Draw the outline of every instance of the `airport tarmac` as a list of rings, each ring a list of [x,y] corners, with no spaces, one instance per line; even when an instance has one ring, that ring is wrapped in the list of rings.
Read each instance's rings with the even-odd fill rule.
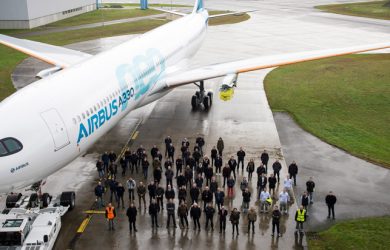
[[[270,216],[259,216],[254,237],[245,233],[246,222],[242,216],[240,236],[232,238],[230,222],[224,237],[217,232],[207,233],[203,230],[199,233],[194,233],[191,229],[187,232],[180,229],[167,231],[161,221],[166,215],[158,218],[163,226],[156,234],[151,232],[149,216],[142,211],[137,223],[139,231],[137,236],[128,236],[128,224],[122,210],[118,212],[117,230],[113,233],[107,231],[105,220],[101,214],[93,215],[83,233],[75,233],[86,216],[83,212],[91,208],[94,201],[93,188],[96,183],[97,175],[94,164],[99,154],[106,150],[120,151],[134,131],[138,131],[137,136],[130,141],[132,150],[142,144],[149,149],[154,143],[163,148],[163,138],[167,135],[172,135],[177,151],[181,138],[188,137],[193,144],[198,132],[205,135],[207,153],[220,136],[224,138],[226,147],[224,157],[225,161],[230,154],[236,152],[239,146],[243,146],[248,155],[247,159],[255,156],[258,164],[259,153],[265,148],[271,152],[271,163],[276,157],[283,159],[280,140],[262,85],[262,80],[267,71],[240,75],[234,99],[228,103],[217,99],[219,80],[208,81],[208,87],[217,92],[210,112],[191,112],[190,98],[196,90],[194,86],[186,86],[177,89],[162,99],[129,115],[95,145],[86,156],[80,158],[48,179],[47,188],[51,190],[71,189],[77,191],[77,208],[64,217],[62,230],[56,245],[56,249],[115,249],[132,248],[148,249],[162,246],[166,248],[201,248],[210,247],[222,249],[254,248],[267,249],[299,249],[305,246],[305,237],[302,242],[294,237],[293,206],[288,217],[282,224],[283,238],[270,238]],[[323,13],[311,8],[313,1],[244,1],[235,1],[226,0],[218,2],[207,1],[206,6],[217,9],[244,10],[258,10],[251,13],[251,19],[239,24],[210,27],[205,43],[192,62],[196,65],[201,65],[258,56],[307,50],[349,46],[388,41],[390,37],[390,21],[385,21]],[[109,48],[134,36],[122,36],[115,38],[109,38],[76,44],[69,47],[93,53]],[[15,71],[13,79],[19,78],[20,87],[30,79],[39,68],[48,66],[34,64],[35,60],[29,59]],[[228,207],[239,206],[241,202],[241,194],[236,192],[236,197]],[[300,163],[296,156],[301,152],[295,151],[287,160],[294,158]],[[325,4],[331,1],[323,0],[314,4]],[[318,208],[318,217],[323,212],[322,208]],[[363,170],[360,177],[366,174]],[[318,219],[319,225],[323,219]],[[367,215],[363,213],[355,216]],[[178,3],[189,3],[182,1]]]

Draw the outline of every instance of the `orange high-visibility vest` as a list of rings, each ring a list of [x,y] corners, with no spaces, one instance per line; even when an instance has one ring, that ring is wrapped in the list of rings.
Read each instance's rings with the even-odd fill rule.
[[[106,210],[107,214],[107,218],[110,219],[114,219],[114,207],[107,207]]]

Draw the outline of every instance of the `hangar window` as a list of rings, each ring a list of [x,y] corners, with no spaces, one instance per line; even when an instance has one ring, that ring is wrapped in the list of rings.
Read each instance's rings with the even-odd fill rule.
[[[1,140],[0,141],[0,157],[9,155],[14,154],[22,150],[23,146],[22,145],[19,141],[14,138],[5,138]]]

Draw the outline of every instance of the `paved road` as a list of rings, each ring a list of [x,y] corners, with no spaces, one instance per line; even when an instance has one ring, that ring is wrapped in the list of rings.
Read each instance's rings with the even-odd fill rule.
[[[316,137],[306,132],[296,124],[290,116],[284,113],[276,113],[274,116],[286,161],[289,162],[296,160],[299,166],[299,175],[297,181],[296,196],[301,195],[306,189],[305,183],[312,175],[316,184],[315,201],[314,205],[309,208],[310,214],[310,218],[308,222],[308,230],[315,231],[324,229],[333,224],[333,221],[326,219],[327,213],[327,208],[324,201],[327,193],[331,190],[334,192],[338,199],[335,210],[337,221],[347,219],[374,216],[390,215],[390,197],[388,193],[390,186],[389,180],[390,176],[390,170],[370,163],[350,155],[343,151],[322,141]]]

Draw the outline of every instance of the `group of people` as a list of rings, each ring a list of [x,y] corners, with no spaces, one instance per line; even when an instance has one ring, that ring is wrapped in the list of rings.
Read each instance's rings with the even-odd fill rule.
[[[138,211],[142,209],[147,210],[151,218],[153,228],[159,228],[158,216],[165,208],[167,212],[166,228],[172,226],[176,229],[176,213],[180,220],[180,228],[188,228],[188,215],[193,220],[194,230],[200,230],[200,219],[203,212],[205,219],[205,228],[214,230],[214,216],[219,218],[219,232],[224,233],[228,216],[233,228],[233,234],[239,234],[238,227],[241,215],[239,209],[233,208],[230,213],[224,206],[225,196],[225,188],[227,184],[227,198],[233,199],[236,182],[240,167],[243,176],[246,153],[242,148],[224,164],[222,158],[224,147],[224,141],[220,137],[216,146],[211,149],[210,159],[203,151],[205,143],[204,138],[198,135],[191,154],[190,143],[186,137],[181,143],[180,153],[178,158],[171,138],[167,136],[164,141],[165,147],[165,163],[162,163],[164,156],[155,144],[149,152],[153,163],[149,164],[148,155],[142,145],[135,151],[126,150],[123,156],[118,160],[114,152],[104,153],[96,165],[101,180],[95,188],[95,193],[98,207],[104,207],[104,192],[109,191],[109,204],[106,208],[106,217],[109,222],[109,230],[114,229],[115,208],[112,204],[115,198],[118,208],[124,208],[123,196],[127,188],[130,204],[126,212],[129,220],[129,226],[130,232],[137,232],[136,226],[137,210],[135,203],[135,193],[138,197]],[[256,168],[257,180],[257,195],[254,201],[259,201],[261,213],[268,213],[272,206],[272,237],[275,232],[281,237],[279,224],[282,215],[287,213],[292,195],[292,185],[296,185],[296,177],[298,173],[298,165],[293,161],[288,168],[288,174],[283,182],[283,191],[277,195],[275,190],[280,181],[281,164],[277,159],[272,165],[272,173],[267,177],[269,156],[265,149],[260,156],[261,164]],[[255,207],[250,207],[252,196],[249,186],[255,167],[254,159],[250,159],[245,167],[248,177],[243,177],[240,183],[240,189],[242,193],[242,203],[241,210],[247,217],[249,234],[252,224],[252,230],[254,234],[254,224],[257,219],[257,212]],[[303,224],[306,220],[309,203],[313,203],[314,182],[312,178],[306,183],[307,191],[301,197],[301,206],[296,212],[295,219],[297,223],[297,230],[303,230]],[[142,169],[143,179],[147,181],[149,174],[149,167],[152,166],[152,178],[147,185],[144,181],[136,182],[133,178],[129,177],[124,185],[117,181],[117,161],[120,165],[124,177],[129,170],[132,175]],[[217,180],[218,175],[222,176],[221,185]],[[163,176],[165,176],[165,186],[161,185]],[[149,198],[149,204],[147,208],[146,199],[147,194]],[[279,206],[273,203],[278,199]],[[176,191],[173,183],[176,179]],[[177,206],[173,200],[178,200]],[[199,205],[202,201],[203,208]]]

